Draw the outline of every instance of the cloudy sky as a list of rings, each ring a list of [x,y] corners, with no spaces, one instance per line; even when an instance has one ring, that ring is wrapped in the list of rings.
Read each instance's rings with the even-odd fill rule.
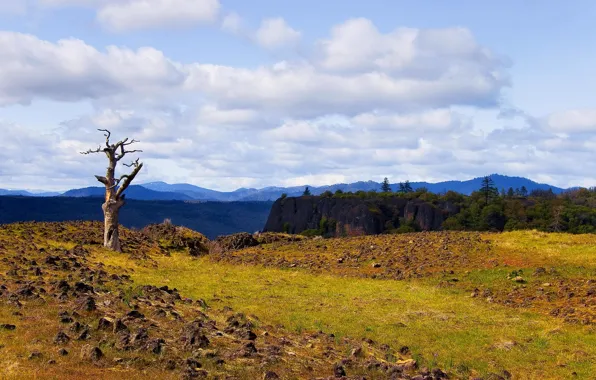
[[[137,181],[185,182],[219,190],[276,185],[318,185],[361,180],[426,181],[465,179],[490,173],[524,176],[559,186],[596,185],[596,10],[596,1],[509,0],[494,2],[471,0],[429,1],[199,0],[0,0],[0,187],[57,190],[96,185],[93,175],[105,171],[105,156],[80,156],[79,151],[95,147],[104,139],[98,128],[110,128],[115,138],[136,138],[146,166]]]

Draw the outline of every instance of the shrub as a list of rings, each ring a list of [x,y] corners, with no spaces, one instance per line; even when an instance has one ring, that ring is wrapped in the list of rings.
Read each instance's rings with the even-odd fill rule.
[[[283,232],[286,233],[290,233],[291,229],[291,227],[290,223],[286,222],[285,222],[282,227]]]
[[[322,236],[321,235],[321,231],[317,229],[308,229],[303,231],[299,234],[308,237]]]

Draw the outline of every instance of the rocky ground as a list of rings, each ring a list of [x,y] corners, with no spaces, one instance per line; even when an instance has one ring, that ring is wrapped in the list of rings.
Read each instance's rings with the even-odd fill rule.
[[[245,264],[284,268],[297,268],[319,273],[332,273],[336,275],[399,280],[419,279],[435,283],[441,287],[452,287],[468,291],[470,296],[511,307],[529,309],[560,318],[566,322],[592,325],[596,324],[596,270],[585,267],[577,273],[565,273],[555,260],[550,261],[538,260],[538,255],[522,251],[510,252],[494,245],[494,236],[471,232],[424,232],[411,234],[367,236],[332,239],[306,239],[295,242],[282,241],[214,252],[211,256],[214,260],[238,265]]]
[[[101,249],[102,225],[97,223],[23,223],[0,226],[0,372],[3,378],[85,379],[90,378],[153,378],[276,379],[280,378],[437,379],[457,377],[438,368],[419,368],[408,347],[393,349],[370,340],[341,339],[316,331],[297,333],[263,323],[256,317],[239,313],[226,306],[213,307],[200,299],[190,299],[176,290],[157,284],[132,285],[130,271],[88,259],[92,253],[111,254]],[[463,238],[446,235],[431,245],[424,240],[416,241],[389,240],[382,246],[375,240],[363,239],[356,245],[339,241],[290,241],[296,238],[269,235],[258,237],[229,238],[219,240],[215,260],[309,267],[318,269],[343,268],[345,272],[360,275],[398,278],[442,271],[441,260],[454,260],[467,266],[471,259],[460,250],[453,249],[452,240]],[[152,258],[156,255],[169,255],[171,250],[184,250],[193,255],[204,255],[211,244],[202,235],[168,225],[149,227],[141,231],[122,230],[123,250],[129,258],[149,267],[158,265]],[[314,255],[286,259],[274,252],[290,243]],[[466,248],[490,252],[490,245],[475,236],[463,241]],[[423,251],[430,248],[440,253],[431,263],[421,257]],[[400,246],[400,256],[392,254]],[[508,378],[507,373],[492,378]],[[252,247],[242,251],[233,249]]]

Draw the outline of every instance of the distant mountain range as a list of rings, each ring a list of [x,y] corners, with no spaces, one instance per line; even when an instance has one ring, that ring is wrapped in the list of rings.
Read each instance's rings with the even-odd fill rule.
[[[222,202],[243,201],[272,201],[277,199],[284,193],[290,196],[298,196],[302,194],[306,186],[284,187],[266,187],[261,189],[243,188],[230,192],[221,192],[183,183],[179,184],[168,184],[164,182],[152,182],[139,185],[130,186],[127,192],[127,199],[149,200],[218,201]],[[414,189],[424,187],[435,193],[452,190],[464,194],[470,194],[481,187],[482,176],[471,180],[459,181],[448,181],[436,183],[420,182],[412,182],[411,185]],[[491,176],[497,188],[507,190],[510,186],[514,189],[524,187],[530,192],[537,189],[544,190],[552,189],[556,194],[566,190],[555,186],[538,183],[523,177],[515,177],[493,174]],[[0,190],[0,195],[27,196],[97,197],[103,197],[106,190],[102,187],[90,187],[70,190],[63,193],[37,193],[20,190]],[[361,181],[348,184],[339,184],[324,186],[309,186],[311,193],[317,195],[329,190],[333,192],[340,190],[347,192],[366,191],[375,190],[380,191],[382,183],[371,181]],[[392,191],[398,191],[399,184],[391,184]]]

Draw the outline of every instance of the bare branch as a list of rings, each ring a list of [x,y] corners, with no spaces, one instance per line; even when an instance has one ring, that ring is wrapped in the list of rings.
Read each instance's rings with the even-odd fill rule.
[[[108,181],[106,177],[95,175],[97,176],[95,176],[97,180],[107,186],[108,185]]]
[[[116,194],[116,198],[120,200],[120,197],[123,193],[129,186],[136,176],[140,171],[142,169],[143,165],[141,162],[140,164],[138,158],[135,162],[130,165],[125,165],[128,166],[133,166],[135,167],[131,174],[125,177],[124,183],[120,186]]]
[[[135,161],[130,164],[123,164],[124,166],[129,167],[135,167],[135,168],[143,164],[141,163],[140,165],[139,160],[138,157]]]
[[[126,146],[131,145],[135,143],[139,143],[140,141],[134,139],[129,142],[127,142],[128,138],[126,138],[122,143],[122,145]]]
[[[106,147],[109,148],[110,148],[110,145],[109,140],[111,136],[111,132],[109,130],[105,129],[98,129],[98,131],[104,132],[104,136],[106,137]]]
[[[100,147],[102,146],[99,146],[96,150],[90,149],[89,150],[84,152],[80,152],[80,154],[88,155],[90,154],[99,153],[104,151],[105,150]]]
[[[122,180],[123,180],[129,177],[129,175],[122,175],[119,179],[115,179],[115,182],[113,186],[109,187],[109,189],[112,189],[118,186]]]

